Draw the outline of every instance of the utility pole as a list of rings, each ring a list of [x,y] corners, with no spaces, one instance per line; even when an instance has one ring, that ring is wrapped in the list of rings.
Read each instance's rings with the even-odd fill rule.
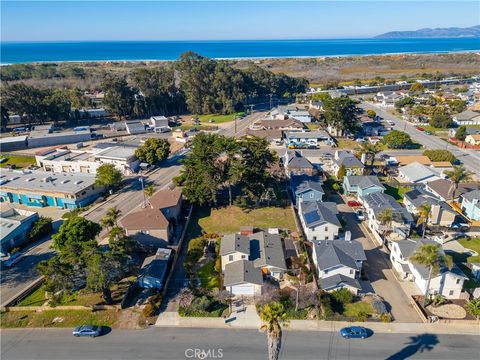
[[[144,188],[144,183],[143,178],[144,177],[140,176],[139,180],[141,184],[143,197],[143,203],[142,208],[146,208],[146,200]]]
[[[237,118],[239,117],[235,116],[234,121],[234,129],[236,135],[237,132]]]
[[[271,93],[269,94],[270,100],[270,109],[272,109],[273,105],[272,98],[273,94]]]

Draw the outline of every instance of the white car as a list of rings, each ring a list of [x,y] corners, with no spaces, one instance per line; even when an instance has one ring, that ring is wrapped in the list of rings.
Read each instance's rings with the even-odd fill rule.
[[[365,219],[365,217],[362,211],[363,210],[357,209],[355,212],[357,219],[357,220],[362,221],[366,220]]]

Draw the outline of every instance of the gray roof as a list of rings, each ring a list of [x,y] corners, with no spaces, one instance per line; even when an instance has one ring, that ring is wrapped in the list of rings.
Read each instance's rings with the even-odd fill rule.
[[[4,242],[4,238],[8,243],[7,236],[15,230],[24,223],[30,220],[38,218],[38,213],[31,211],[24,210],[20,209],[11,208],[7,206],[0,207],[0,225],[1,241]]]
[[[475,200],[479,201],[480,199],[480,190],[475,190],[468,192],[462,195],[462,197],[470,202],[472,202]]]
[[[441,197],[445,199],[450,199],[453,188],[453,184],[450,180],[444,179],[437,179],[426,184],[429,189],[437,194]],[[460,183],[453,197],[456,198],[461,195],[469,191],[477,189],[478,187],[477,185],[465,183]]]
[[[337,217],[338,211],[336,203],[331,202],[312,201],[314,202],[306,202],[302,203],[301,211],[301,215],[306,223],[307,227],[313,227],[324,224],[332,224],[341,227],[340,222]]]
[[[324,191],[322,187],[322,182],[320,178],[316,176],[298,175],[300,176],[293,175],[291,178],[291,186],[295,194],[299,194],[310,190],[314,190],[324,194]]]
[[[333,160],[337,163],[338,166],[342,166],[342,165],[346,168],[350,168],[355,167],[364,168],[365,166],[364,164],[351,153],[346,151],[342,151],[338,152],[338,159]]]
[[[439,177],[440,174],[431,168],[421,164],[417,162],[412,163],[399,168],[399,172],[400,172],[407,178],[412,182],[416,182],[424,180],[435,176]]]
[[[349,184],[352,185],[356,186],[361,189],[366,189],[373,186],[377,186],[383,188],[381,189],[385,189],[385,188],[380,182],[377,176],[368,175],[370,176],[362,175],[355,175],[357,176],[350,175],[352,176],[347,176],[346,179],[347,179]]]
[[[363,201],[370,207],[376,216],[386,209],[391,209],[394,216],[396,215],[401,217],[404,222],[413,222],[413,219],[410,213],[402,206],[391,196],[380,192],[368,194],[363,197]]]
[[[95,153],[95,157],[98,158],[106,158],[113,159],[126,160],[135,156],[135,150],[137,149],[136,147],[127,145],[128,146],[121,145],[117,145],[119,146],[114,146]]]
[[[342,287],[342,283],[343,284],[359,289],[361,289],[361,286],[358,280],[346,276],[341,274],[335,274],[335,275],[327,277],[327,278],[320,279],[320,286],[322,290],[330,290]]]
[[[155,255],[150,256],[145,259],[142,265],[140,272],[139,271],[140,276],[150,276],[159,279],[163,280],[165,277],[168,268],[169,260],[171,256],[171,250],[167,249],[159,248]]]
[[[340,265],[346,266],[357,270],[361,270],[357,266],[356,261],[366,261],[366,256],[362,246],[359,242],[355,241],[331,240],[320,240],[318,241],[313,241],[317,258],[317,263],[320,270],[328,269]]]
[[[231,286],[243,283],[250,283],[259,285],[263,285],[263,279],[261,270],[259,268],[255,268],[252,261],[245,260],[241,260],[230,263],[225,266],[224,275],[224,286]]]
[[[303,132],[297,132],[299,131],[293,132],[288,132],[285,136],[289,139],[330,139],[330,136],[326,131],[322,130],[315,130],[317,131]]]
[[[466,121],[474,119],[472,118],[479,117],[480,115],[480,113],[472,111],[473,110],[466,110],[464,111],[455,115],[454,116],[455,119],[459,121]]]
[[[415,189],[408,192],[404,193],[404,198],[408,200],[411,204],[417,208],[424,204],[435,205],[439,206],[445,210],[452,212],[454,212],[449,205],[445,202],[438,199],[432,194],[423,189]]]
[[[250,240],[248,236],[237,234],[229,234],[223,236],[220,245],[220,256],[227,255],[236,252],[240,252],[249,255],[250,253]]]
[[[295,152],[293,157],[290,158],[288,162],[288,168],[309,169],[314,169],[314,167],[312,163],[307,159],[302,156],[297,152]]]
[[[277,234],[271,234],[261,231],[249,235],[250,241],[250,258],[253,262],[255,267],[271,266],[280,269],[287,270],[281,237]]]
[[[35,192],[49,192],[58,193],[75,194],[95,184],[95,175],[80,173],[54,173],[42,171],[16,170],[3,170],[0,176],[0,182],[2,182],[2,190],[7,191],[11,190],[15,191],[19,189]]]

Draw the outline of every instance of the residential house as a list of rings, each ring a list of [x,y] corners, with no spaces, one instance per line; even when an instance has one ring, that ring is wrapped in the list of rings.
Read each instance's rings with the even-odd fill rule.
[[[137,278],[139,286],[144,289],[155,289],[160,292],[163,289],[172,260],[172,249],[158,248],[155,254],[145,258]]]
[[[363,175],[365,167],[365,165],[349,151],[341,151],[337,150],[335,153],[332,166],[335,176],[338,176],[339,171],[342,166],[344,167],[346,172],[346,176],[355,175]]]
[[[380,192],[376,192],[363,196],[363,202],[368,218],[368,224],[370,229],[375,231],[380,234],[386,231],[391,231],[399,235],[405,239],[408,235],[413,222],[413,216],[391,196]],[[382,213],[386,209],[391,209],[393,220],[391,224],[382,224],[380,217]]]
[[[244,231],[238,234],[231,234],[223,236],[220,245],[221,266],[224,278],[223,282],[226,290],[235,295],[247,295],[252,296],[261,294],[261,290],[263,285],[263,276],[269,277],[278,281],[282,280],[284,275],[287,270],[284,247],[281,237],[277,234],[263,231],[254,232],[253,229],[244,229]]]
[[[12,115],[9,115],[8,120],[8,124],[12,124],[13,125],[22,123],[21,122],[21,116],[16,114]]]
[[[182,199],[181,191],[177,189],[172,190],[162,190],[157,192],[148,200],[148,204],[146,208],[136,211],[131,212],[121,219],[120,222],[126,233],[143,246],[152,247],[166,247],[173,242],[175,233],[174,232],[176,222],[181,211]]]
[[[246,131],[246,135],[249,136],[253,136],[267,139],[270,142],[276,144],[281,144],[283,139],[283,133],[281,130],[275,129],[255,129],[248,128]],[[275,120],[270,120],[273,121],[277,121]]]
[[[480,113],[470,110],[466,110],[458,114],[453,115],[452,118],[453,122],[459,126],[462,125],[479,125],[480,123]]]
[[[450,227],[455,222],[456,212],[444,201],[439,200],[432,194],[422,189],[414,189],[404,194],[403,204],[411,214],[418,215],[422,205],[430,205],[430,213],[428,219],[428,224]]]
[[[415,240],[411,239],[408,239],[392,242],[391,247],[390,259],[394,268],[401,278],[414,281],[421,294],[425,294],[430,270],[422,265],[412,262],[410,258],[422,245],[427,244],[439,245],[435,241],[423,239]],[[446,267],[441,268],[440,271],[432,276],[429,287],[429,294],[434,295],[439,294],[449,299],[459,299],[462,291],[464,281],[468,279],[462,271],[455,265],[450,270]],[[443,253],[443,249],[438,250]]]
[[[378,103],[379,103],[380,106],[385,107],[394,107],[395,103],[399,100],[405,97],[405,94],[397,92],[391,91],[384,91],[382,92],[378,92],[374,97],[374,101]]]
[[[241,260],[229,263],[225,267],[224,272],[223,285],[228,292],[236,296],[259,296],[262,294],[263,280],[262,273],[259,268],[254,267],[253,262],[246,260]]]
[[[321,289],[329,292],[345,288],[357,295],[358,291],[362,289],[358,280],[363,264],[366,259],[365,253],[360,243],[356,241],[334,241],[330,240],[322,241],[317,240],[313,241],[312,254],[312,258],[315,265],[318,276]]]
[[[432,168],[424,165],[417,162],[415,162],[408,165],[400,167],[398,170],[400,179],[405,182],[416,184],[424,184],[436,180],[441,179],[441,173]]]
[[[27,242],[27,235],[33,225],[39,218],[38,213],[36,212],[13,208],[8,206],[7,204],[1,204],[0,209],[0,231],[1,235],[0,252],[1,256],[6,256],[12,249],[17,248]]]
[[[91,203],[97,199],[104,190],[104,186],[98,186],[94,175],[77,173],[53,173],[42,171],[20,170],[3,170],[0,176],[0,202],[21,204],[34,207],[43,207],[52,206],[65,209],[71,209],[83,207]]]
[[[465,138],[465,142],[470,145],[476,146],[480,145],[480,134],[475,134],[471,135],[467,135]]]
[[[465,136],[480,134],[480,129],[479,129],[476,127],[466,126]],[[458,129],[459,128],[450,128],[448,134],[448,135],[450,138],[454,138]]]
[[[318,174],[318,170],[309,160],[304,157],[297,151],[286,150],[285,159],[285,168],[287,176],[298,175],[303,175],[314,176]]]
[[[151,116],[150,119],[151,125],[150,125],[154,132],[158,133],[162,133],[171,131],[171,127],[169,125],[169,120],[167,117],[163,116]]]
[[[478,189],[478,185],[465,183],[460,183],[454,193],[453,192],[455,187],[453,182],[447,179],[440,179],[432,181],[425,183],[425,190],[426,190],[434,195],[438,198],[443,201],[457,200],[461,195],[467,192]]]
[[[461,208],[465,215],[470,219],[474,221],[480,221],[480,190],[477,189],[463,194],[461,196]]]
[[[360,200],[366,195],[376,192],[384,192],[385,188],[380,182],[377,176],[353,175],[345,176],[343,180],[343,188],[345,194],[354,195]]]
[[[309,107],[320,111],[323,111],[323,101],[319,100],[310,100],[309,105]]]
[[[252,124],[252,125],[248,127],[252,130],[280,130],[283,132],[291,131],[289,132],[299,131],[303,131],[304,127],[303,123],[297,120],[291,118],[283,120],[259,120]]]
[[[337,216],[339,214],[336,203],[332,202],[326,202],[316,201],[314,202],[299,202],[299,215],[302,226],[307,239],[311,241],[316,240],[333,240],[338,238],[340,227],[341,229],[341,224]]]
[[[308,110],[302,109],[293,110],[287,109],[285,113],[288,117],[289,118],[297,120],[303,123],[309,123],[312,121],[312,117],[309,112]]]
[[[299,205],[299,202],[318,201],[322,201],[324,193],[322,186],[323,183],[319,177],[314,177],[303,175],[299,176],[295,175],[291,176],[290,183],[293,196],[295,204]]]
[[[330,145],[333,144],[333,140],[327,132],[323,130],[315,130],[317,131],[303,132],[296,131],[294,132],[288,132],[285,134],[286,142],[287,147],[291,149],[298,148],[316,148],[320,147],[322,143]]]

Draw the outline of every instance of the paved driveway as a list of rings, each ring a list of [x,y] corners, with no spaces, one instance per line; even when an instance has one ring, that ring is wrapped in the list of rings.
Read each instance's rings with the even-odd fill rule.
[[[388,254],[383,251],[380,247],[376,245],[369,232],[361,226],[352,209],[344,203],[342,198],[338,195],[333,195],[330,200],[337,202],[340,213],[345,219],[347,223],[345,229],[351,231],[352,235],[352,239],[358,240],[363,246],[367,258],[367,262],[364,267],[367,276],[370,281],[373,288],[378,295],[382,296],[391,308],[391,312],[397,322],[420,322],[421,320],[409,302],[409,299],[391,269],[391,264]]]

